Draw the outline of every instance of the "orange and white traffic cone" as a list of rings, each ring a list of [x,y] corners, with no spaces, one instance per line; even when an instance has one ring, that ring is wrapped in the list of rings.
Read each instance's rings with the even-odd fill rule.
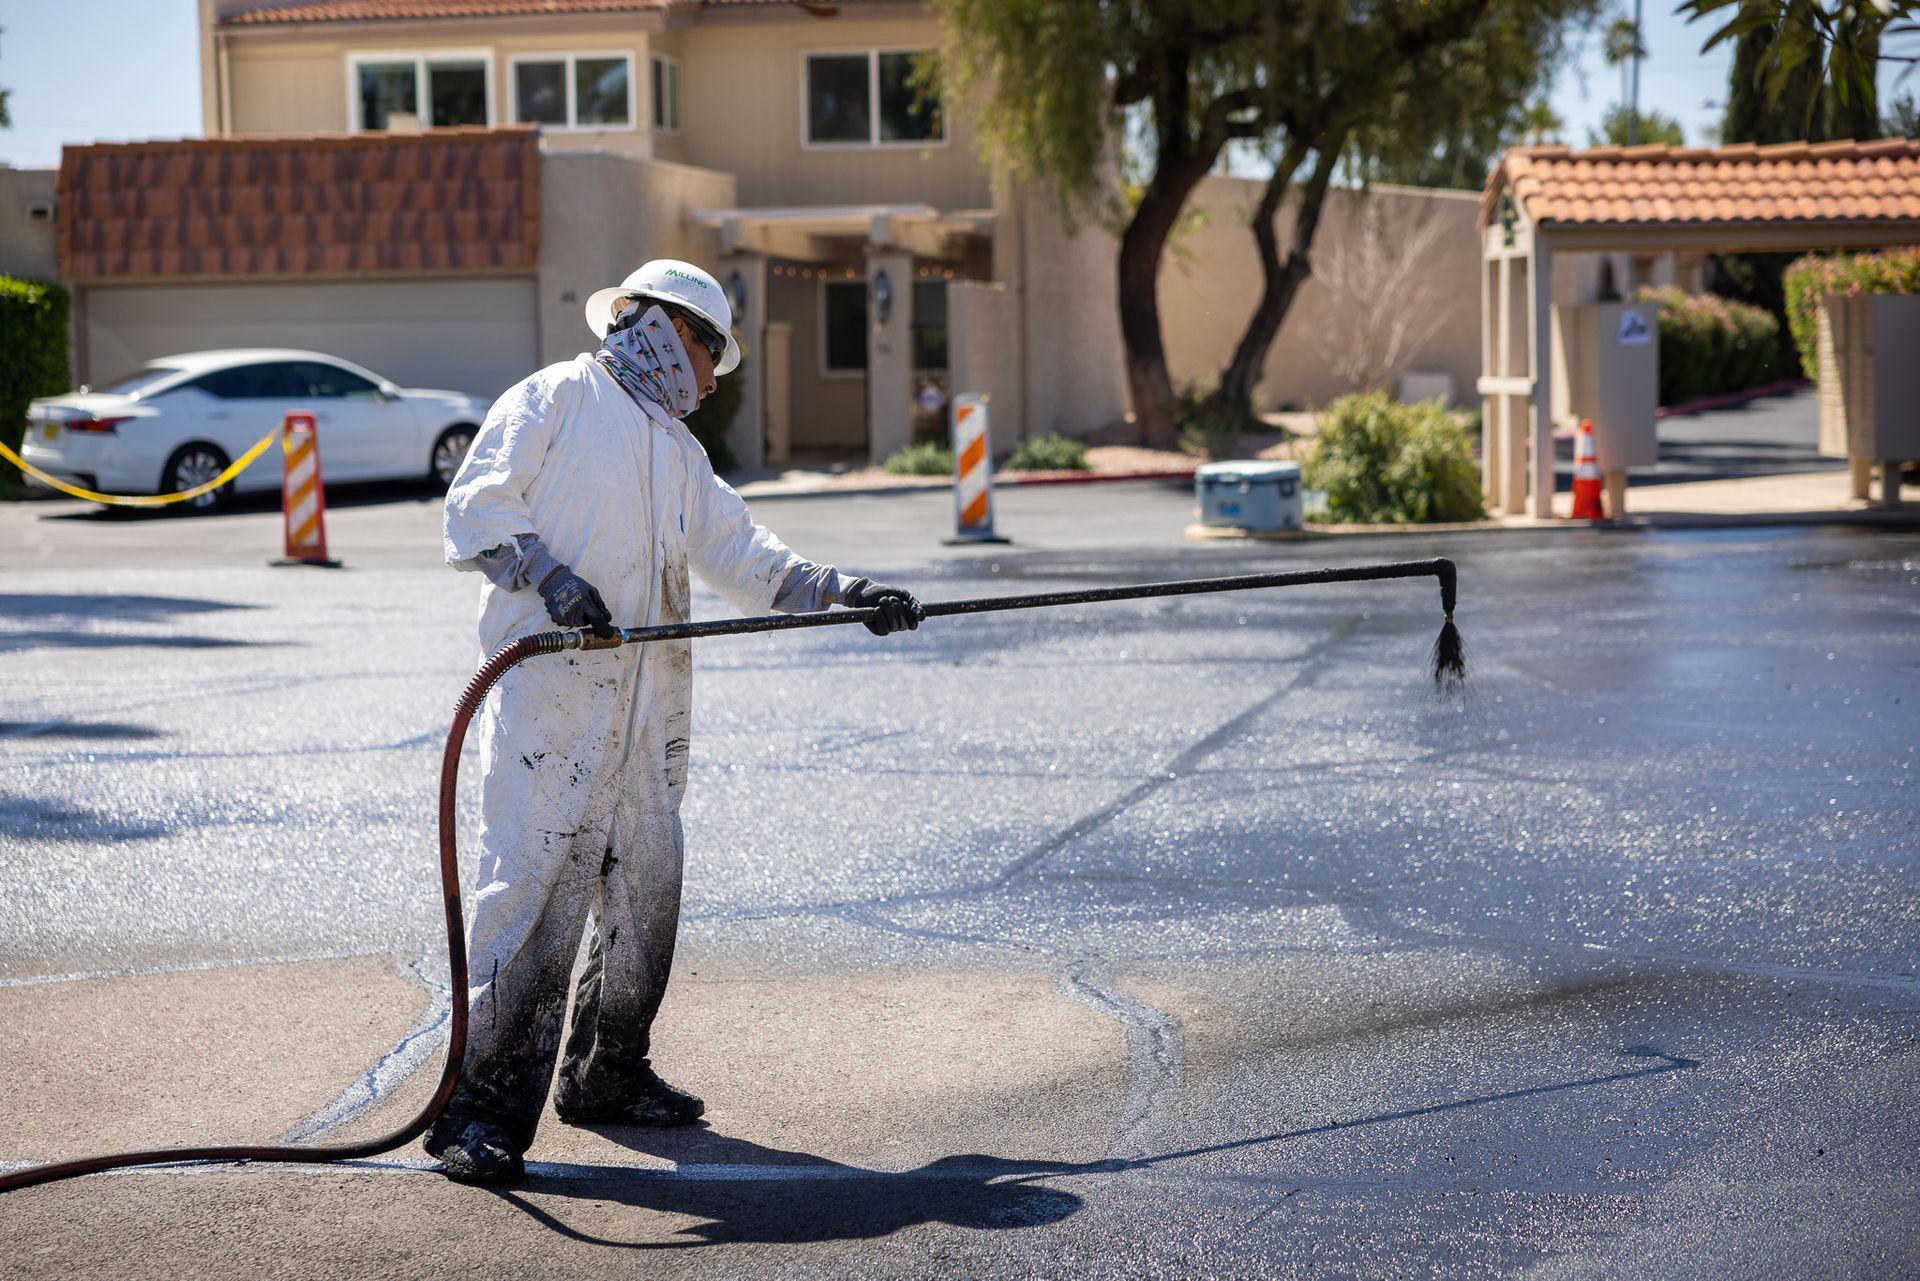
[[[1596,441],[1591,419],[1582,419],[1577,437],[1572,495],[1572,519],[1605,520],[1605,513],[1602,498],[1602,474],[1598,464]]]
[[[340,562],[328,558],[324,527],[324,501],[315,416],[307,412],[289,412],[283,426],[284,473],[283,482],[284,559],[271,562],[275,565],[313,565],[337,568]]]

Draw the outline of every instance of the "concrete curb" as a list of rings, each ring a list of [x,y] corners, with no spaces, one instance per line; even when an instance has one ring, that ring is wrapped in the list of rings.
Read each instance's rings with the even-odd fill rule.
[[[1630,514],[1623,520],[1538,519],[1526,516],[1476,522],[1394,525],[1331,525],[1311,523],[1298,530],[1258,531],[1193,524],[1186,527],[1184,537],[1191,542],[1238,541],[1292,542],[1327,537],[1338,538],[1450,534],[1569,531],[1588,529],[1617,532],[1665,529],[1730,529],[1820,525],[1907,528],[1920,528],[1920,506],[1897,509],[1764,513],[1681,512]]]
[[[779,482],[750,482],[736,488],[742,497],[749,499],[772,499],[870,496],[952,489],[952,480],[944,478],[929,478],[922,482],[907,482],[898,484],[787,489],[773,488]],[[1131,482],[1192,481],[1192,471],[1163,471],[1159,472],[1092,473],[1028,473],[996,476],[993,483],[995,489],[1048,485],[1078,485]]]
[[[1711,396],[1674,406],[1660,407],[1656,412],[1656,418],[1662,419],[1739,406],[1754,400],[1802,389],[1814,385],[1807,379],[1789,379],[1738,391]]]

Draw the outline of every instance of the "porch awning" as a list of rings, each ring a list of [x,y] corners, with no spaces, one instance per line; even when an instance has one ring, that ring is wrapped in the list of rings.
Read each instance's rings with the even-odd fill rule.
[[[990,210],[943,211],[921,204],[706,209],[695,211],[690,218],[697,224],[718,230],[723,250],[763,253],[799,261],[828,262],[866,247],[903,249],[930,258],[958,257],[972,240],[991,238],[996,215]]]

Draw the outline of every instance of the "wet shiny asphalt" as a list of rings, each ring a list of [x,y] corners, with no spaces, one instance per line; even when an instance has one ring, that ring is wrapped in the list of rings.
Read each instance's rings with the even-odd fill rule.
[[[1240,549],[1022,550],[860,566],[937,599],[1444,554],[1458,560],[1470,679],[1463,701],[1436,697],[1424,664],[1442,617],[1431,580],[1094,605],[928,622],[917,634],[877,641],[855,626],[700,644],[681,960],[812,976],[893,968],[1038,974],[1125,1034],[1126,1092],[1106,1121],[1107,1162],[1034,1175],[1055,1193],[911,1238],[981,1275],[1538,1272],[1542,1275],[1890,1274],[1920,1267],[1914,1155],[1920,1148],[1920,536],[1899,532],[1774,530],[1373,539]],[[0,978],[309,954],[435,951],[431,797],[447,712],[470,666],[474,581],[421,566],[293,576],[248,563],[224,569],[25,570],[0,583],[0,896]],[[788,541],[814,518],[781,504]],[[718,598],[698,591],[695,616],[721,616]]]

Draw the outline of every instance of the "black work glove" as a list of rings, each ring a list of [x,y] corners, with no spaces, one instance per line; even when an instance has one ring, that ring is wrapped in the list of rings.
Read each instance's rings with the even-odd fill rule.
[[[564,627],[590,629],[597,637],[612,638],[618,635],[618,629],[612,626],[611,615],[597,589],[563,564],[549,573],[540,581],[537,588],[553,621]]]
[[[925,616],[924,608],[912,594],[904,589],[877,583],[865,578],[857,578],[850,586],[845,599],[846,605],[856,608],[878,607],[878,615],[864,624],[873,635],[884,636],[896,631],[915,629]]]

